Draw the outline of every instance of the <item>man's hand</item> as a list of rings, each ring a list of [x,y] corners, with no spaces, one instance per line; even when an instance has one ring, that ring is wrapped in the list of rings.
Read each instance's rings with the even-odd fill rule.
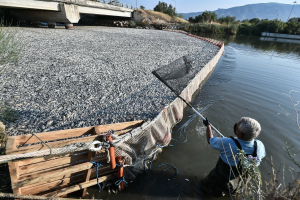
[[[207,128],[208,124],[209,126],[210,124],[207,118],[205,119],[203,119],[203,123]]]
[[[212,129],[211,131],[211,126],[209,126],[210,124],[207,118],[205,119],[203,119],[203,124],[207,127],[206,134],[208,144],[210,144],[210,138],[213,138]]]

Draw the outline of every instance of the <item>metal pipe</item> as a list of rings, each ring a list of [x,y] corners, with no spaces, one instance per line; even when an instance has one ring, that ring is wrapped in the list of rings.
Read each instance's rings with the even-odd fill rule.
[[[112,146],[110,146],[109,149],[110,159],[110,163],[111,169],[115,169],[116,167],[115,151],[115,148]],[[110,143],[113,141],[112,137],[109,135],[107,135],[106,138]]]

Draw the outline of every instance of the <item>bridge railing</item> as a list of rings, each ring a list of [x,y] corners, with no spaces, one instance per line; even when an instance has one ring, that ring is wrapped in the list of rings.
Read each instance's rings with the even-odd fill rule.
[[[117,6],[122,7],[129,8],[133,9],[132,5],[120,2],[117,0],[95,0],[101,3],[104,3]]]

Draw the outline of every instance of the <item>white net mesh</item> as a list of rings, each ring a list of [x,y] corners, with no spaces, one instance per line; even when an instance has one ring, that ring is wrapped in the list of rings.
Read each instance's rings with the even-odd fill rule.
[[[168,145],[171,140],[171,131],[173,126],[181,120],[182,115],[178,115],[177,113],[183,113],[183,104],[178,100],[173,103],[175,104],[170,106],[160,113],[153,121],[149,123],[145,123],[140,127],[125,135],[121,136],[112,136],[114,140],[113,143],[115,147],[115,152],[116,156],[120,156],[124,157],[124,166],[128,166],[125,168],[126,180],[128,181],[134,179],[136,174],[143,172],[144,170],[148,168],[147,161],[144,164],[145,160],[152,159],[153,154],[156,153],[156,155],[162,151],[161,147]],[[129,173],[126,172],[130,169]]]

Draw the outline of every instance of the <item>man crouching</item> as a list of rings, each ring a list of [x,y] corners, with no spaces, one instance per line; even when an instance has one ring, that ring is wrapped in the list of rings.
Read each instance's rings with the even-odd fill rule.
[[[239,175],[239,167],[237,167],[236,164],[239,166],[239,162],[238,159],[234,160],[233,154],[237,157],[238,149],[243,150],[247,156],[251,155],[257,158],[257,167],[261,161],[266,155],[265,148],[262,142],[258,140],[254,139],[260,134],[261,128],[260,124],[255,120],[251,118],[247,117],[242,117],[240,121],[234,125],[234,132],[237,137],[228,137],[221,138],[217,137],[213,137],[212,130],[208,120],[203,120],[203,123],[207,126],[206,135],[208,144],[212,147],[220,152],[220,157],[215,168],[210,172],[208,176],[204,178],[201,182],[201,189],[206,192],[213,196],[218,197],[224,196],[225,194],[233,191],[231,183],[238,179]]]

